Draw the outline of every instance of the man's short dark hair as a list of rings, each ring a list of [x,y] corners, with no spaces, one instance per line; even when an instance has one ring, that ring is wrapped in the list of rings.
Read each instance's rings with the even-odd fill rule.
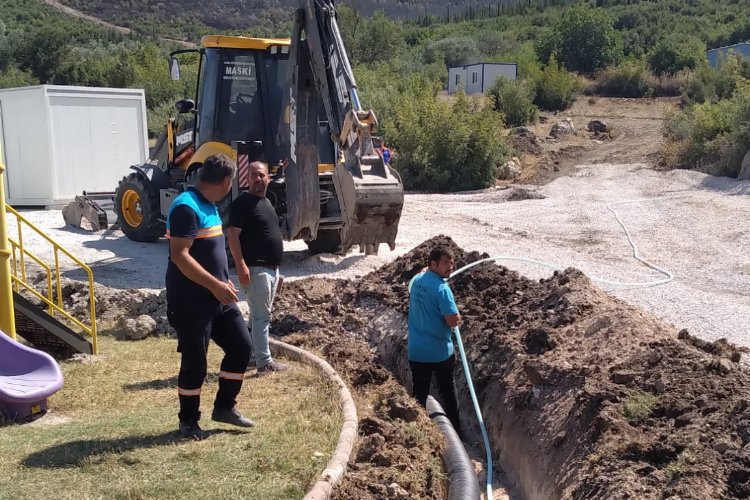
[[[200,181],[210,184],[220,184],[228,178],[233,178],[236,174],[237,168],[234,162],[227,156],[223,154],[208,156],[199,170],[198,177]]]
[[[445,246],[439,245],[432,249],[429,255],[428,263],[434,262],[439,263],[443,257],[447,257],[452,259],[454,257],[452,251]]]

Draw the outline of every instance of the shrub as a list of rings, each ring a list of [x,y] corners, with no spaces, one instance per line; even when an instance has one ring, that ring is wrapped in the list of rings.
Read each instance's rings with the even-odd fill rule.
[[[627,62],[617,66],[608,68],[600,72],[597,76],[597,80],[594,89],[595,93],[602,96],[639,98],[653,95],[654,90],[650,83],[650,75],[642,63]]]
[[[622,406],[623,414],[626,420],[633,425],[637,425],[641,423],[650,416],[658,401],[656,396],[643,392],[639,392],[626,398],[623,402]]]
[[[750,81],[743,79],[739,81],[732,97],[715,103],[707,102],[690,106],[683,110],[673,114],[665,120],[664,133],[666,139],[665,156],[668,166],[694,168],[716,175],[737,176],[744,155],[750,147]]]
[[[495,110],[504,114],[506,127],[515,127],[525,125],[536,120],[538,111],[537,107],[534,105],[532,93],[524,82],[515,80],[510,80],[504,77],[499,77],[493,86],[488,92],[488,96],[492,99],[493,106]]]
[[[578,78],[573,74],[560,67],[553,56],[545,68],[532,76],[534,84],[534,102],[539,108],[551,111],[566,109],[571,106],[575,99],[575,93],[581,89],[581,84]]]
[[[654,76],[650,78],[651,82],[651,86],[654,90],[653,95],[655,97],[663,97],[667,96],[672,97],[681,95],[690,77],[691,73],[687,72],[681,72],[675,75],[665,75],[658,78]]]
[[[0,71],[0,88],[9,88],[20,87],[39,84],[39,81],[29,72],[22,71],[12,66],[5,71]]]
[[[684,88],[682,99],[683,104],[687,105],[703,103],[713,103],[732,97],[739,83],[750,78],[750,61],[733,55],[726,58],[720,58],[716,68],[704,67],[695,72]]]
[[[384,124],[383,130],[386,141],[395,151],[393,165],[400,173],[407,189],[412,189],[445,192],[485,188],[494,184],[499,166],[509,155],[509,149],[500,133],[503,125],[501,115],[460,93],[453,103],[436,97],[432,89],[415,81],[410,91],[391,97],[396,101],[390,121]]]

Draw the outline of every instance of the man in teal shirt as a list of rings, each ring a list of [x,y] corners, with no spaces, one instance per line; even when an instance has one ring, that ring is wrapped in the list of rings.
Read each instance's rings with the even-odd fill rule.
[[[417,275],[410,284],[410,296],[408,320],[408,357],[412,375],[413,395],[421,405],[425,406],[434,372],[443,401],[444,410],[457,432],[460,432],[457,401],[453,374],[455,366],[454,349],[451,333],[451,329],[459,324],[460,316],[453,294],[445,279],[449,277],[455,266],[453,255],[446,247],[438,246],[430,252],[427,270]]]

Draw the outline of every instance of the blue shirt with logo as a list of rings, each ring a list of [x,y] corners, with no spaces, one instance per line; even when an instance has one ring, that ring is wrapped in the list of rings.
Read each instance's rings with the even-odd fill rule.
[[[222,220],[215,204],[206,199],[197,189],[192,186],[175,198],[170,208],[166,224],[167,238],[177,237],[194,240],[189,253],[205,270],[221,281],[227,281],[229,277],[224,235],[222,229]],[[203,306],[214,307],[220,303],[208,289],[193,281],[183,274],[172,260],[170,252],[166,275],[167,302],[170,309],[183,308],[190,310]]]
[[[408,319],[408,357],[410,361],[425,362],[443,362],[453,355],[454,349],[450,328],[445,321],[444,316],[458,314],[458,309],[452,291],[443,278],[434,272],[429,271],[416,275],[411,284]]]

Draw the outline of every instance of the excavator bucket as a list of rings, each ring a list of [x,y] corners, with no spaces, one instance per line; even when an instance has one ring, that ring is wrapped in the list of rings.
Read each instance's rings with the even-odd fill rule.
[[[404,194],[401,181],[397,173],[387,165],[380,155],[362,157],[361,172],[353,172],[341,165],[336,168],[334,178],[337,190],[343,199],[342,217],[345,221],[341,234],[343,252],[358,244],[361,250],[367,254],[376,253],[379,245],[385,242],[393,251],[404,200]]]

